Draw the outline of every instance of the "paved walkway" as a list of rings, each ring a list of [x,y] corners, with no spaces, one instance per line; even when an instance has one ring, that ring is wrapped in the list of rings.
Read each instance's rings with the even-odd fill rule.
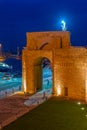
[[[50,90],[45,90],[47,91],[41,91],[31,96],[26,95],[22,94],[17,94],[6,98],[0,99],[0,129],[7,125],[15,120],[19,117],[20,117],[31,110],[38,106],[38,105],[42,103],[51,97],[52,95]]]

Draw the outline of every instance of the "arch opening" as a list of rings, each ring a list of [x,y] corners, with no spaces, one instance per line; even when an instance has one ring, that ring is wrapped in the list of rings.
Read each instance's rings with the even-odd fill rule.
[[[51,63],[49,59],[45,58],[44,60],[43,58],[42,65],[42,80],[43,78],[42,86],[43,91],[44,90],[51,89],[52,91],[52,68]]]
[[[53,85],[52,80],[52,67],[51,63],[49,59],[44,57],[45,58],[38,58],[35,63],[34,66],[34,81],[35,91],[38,92],[36,91],[46,90],[44,91],[48,90],[52,91],[52,83]]]

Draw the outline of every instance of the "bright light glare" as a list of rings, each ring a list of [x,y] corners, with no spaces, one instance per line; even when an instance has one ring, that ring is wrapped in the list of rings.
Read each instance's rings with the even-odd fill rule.
[[[58,96],[61,95],[61,88],[59,84],[57,87],[57,94]]]
[[[3,67],[5,67],[5,64],[3,64]]]
[[[65,21],[63,20],[60,22],[63,24],[65,24]]]
[[[82,107],[81,110],[84,110],[86,108]]]
[[[81,105],[81,102],[77,102],[78,105]]]
[[[66,23],[63,19],[61,22],[62,31],[66,31]]]

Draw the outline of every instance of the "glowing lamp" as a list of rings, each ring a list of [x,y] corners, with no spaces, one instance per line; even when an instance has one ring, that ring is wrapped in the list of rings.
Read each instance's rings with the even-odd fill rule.
[[[87,113],[85,116],[87,117]]]
[[[81,105],[81,102],[77,102],[78,105]]]
[[[57,94],[58,96],[61,95],[61,88],[59,84],[57,87]]]
[[[86,108],[82,107],[81,110],[84,110]]]
[[[66,31],[66,23],[63,19],[61,22],[62,31]]]

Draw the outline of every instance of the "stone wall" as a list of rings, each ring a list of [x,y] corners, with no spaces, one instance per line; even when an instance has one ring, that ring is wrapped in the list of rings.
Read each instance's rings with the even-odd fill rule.
[[[84,100],[85,98],[85,94],[86,84],[87,72],[86,74],[87,68],[86,70],[87,66],[87,50],[84,48],[72,48],[74,49],[70,48],[72,49],[63,49],[56,51],[55,50],[54,65],[55,73],[54,73],[56,78],[54,78],[55,82],[54,81],[56,88],[58,85],[62,86],[61,87],[62,91],[61,91],[63,96],[65,95],[64,88],[67,87],[68,89],[68,97],[78,99],[78,98]],[[56,89],[55,87],[55,91]]]
[[[63,48],[71,46],[70,45],[70,33],[68,32],[36,32],[34,33],[27,33],[27,48],[30,50],[36,50],[40,49],[41,45],[45,44],[43,43],[48,43],[48,45],[46,45],[44,49],[49,49],[47,50],[52,49],[50,50],[54,49],[57,49],[63,47],[61,48],[65,47]]]
[[[52,59],[52,51],[36,51],[24,50],[23,53],[23,63],[22,63],[23,65],[23,89],[25,92],[24,87],[25,89],[24,85],[25,87],[26,85],[26,92],[33,93],[35,93],[37,88],[40,89],[42,88],[39,86],[41,83],[42,78],[41,75],[41,67],[42,63],[41,65],[43,59],[46,58],[48,58],[50,60],[51,64],[53,64]],[[25,61],[25,65],[24,63]],[[26,80],[26,84],[25,82]]]
[[[22,59],[23,71],[23,91],[31,93],[35,93],[37,89],[41,89],[42,83],[42,76],[41,78],[42,71],[41,67],[42,61],[44,58],[48,58],[50,61],[52,66],[53,76],[53,93],[57,95],[58,95],[57,92],[58,87],[60,87],[61,91],[61,96],[67,96],[70,98],[85,100],[87,100],[86,98],[87,92],[87,69],[87,50],[86,48],[78,47],[71,47],[70,44],[70,36],[69,32],[38,32],[34,33],[27,33],[27,43],[26,47],[23,51],[23,56],[22,54],[23,61]]]

